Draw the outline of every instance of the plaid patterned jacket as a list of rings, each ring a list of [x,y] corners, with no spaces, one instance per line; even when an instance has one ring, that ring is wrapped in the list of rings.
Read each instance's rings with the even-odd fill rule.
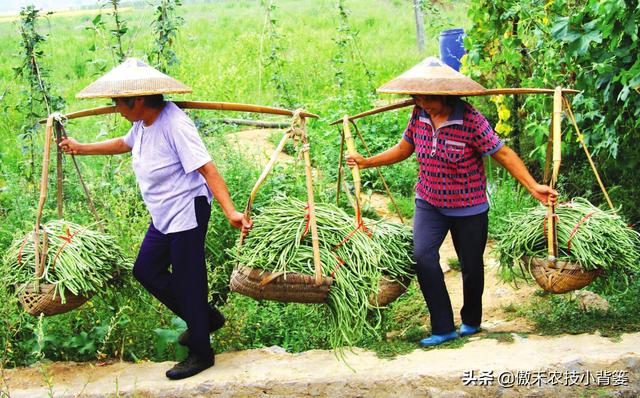
[[[416,106],[402,138],[414,145],[414,149],[419,165],[419,174],[415,190],[418,196],[437,208],[460,208],[476,206],[487,202],[486,191],[486,179],[482,157],[493,154],[504,145],[483,115],[465,101],[459,100],[448,120],[437,129],[434,129],[429,115],[422,109]]]

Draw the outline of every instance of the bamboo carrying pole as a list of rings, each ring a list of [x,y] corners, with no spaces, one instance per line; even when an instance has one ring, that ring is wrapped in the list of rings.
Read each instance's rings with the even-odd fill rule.
[[[425,91],[421,92],[414,90],[386,89],[381,88],[376,91],[382,94],[413,95],[428,95],[471,96],[507,95],[516,94],[553,94],[555,90],[547,88],[497,88],[489,89],[467,90],[459,90]],[[562,89],[563,93],[578,93],[579,91],[571,89]]]
[[[311,228],[312,238],[312,245],[314,257],[315,275],[315,281],[318,286],[322,284],[322,268],[320,259],[319,242],[316,220],[314,195],[313,188],[313,184],[309,151],[309,144],[305,132],[306,121],[304,117],[301,117],[301,127],[303,134],[302,138],[303,146],[302,150],[305,164],[306,183],[307,189],[309,213],[309,223]]]
[[[448,95],[454,95],[465,96],[470,95],[474,96],[481,95],[492,95],[515,94],[552,94],[556,91],[554,89],[534,88],[504,88],[502,89],[488,89],[470,94],[461,94],[449,93]],[[412,98],[392,104],[363,112],[348,118],[352,121],[364,117],[391,110],[399,109],[405,107],[415,104]],[[580,92],[572,89],[562,89],[562,94],[572,94]],[[330,125],[335,125],[341,122],[341,118],[330,123]],[[447,96],[447,92],[442,94]]]
[[[236,103],[201,101],[173,101],[177,106],[184,109],[220,110],[233,111],[239,111],[293,116],[295,111],[279,108],[256,105]],[[109,114],[116,113],[115,106],[106,106],[69,113],[63,117],[67,119],[72,119],[90,116]],[[300,116],[305,117],[318,118],[318,115],[306,112],[302,112]],[[44,119],[39,122],[43,123],[47,120]]]
[[[44,261],[46,261],[46,247],[43,246],[41,254],[40,251],[40,235],[39,237],[40,226],[44,205],[46,200],[50,158],[50,152],[54,126],[54,116],[50,115],[47,119],[46,123],[44,149],[41,179],[40,186],[40,194],[38,204],[35,226],[33,234],[34,238],[35,258],[35,290],[39,292],[39,280],[42,276],[44,272]]]
[[[550,185],[551,188],[555,188],[559,172],[561,160],[561,131],[562,109],[562,89],[557,87],[554,94],[552,126],[552,141],[553,145],[552,152],[552,167]],[[555,213],[555,206],[550,202],[546,204],[548,207],[547,228],[548,260],[555,263],[557,256],[557,239]]]
[[[356,224],[359,224],[360,220],[361,198],[361,180],[359,166],[355,165],[351,170],[355,189],[356,217]],[[354,142],[351,132],[349,124],[349,119],[346,114],[343,118],[343,128],[345,141],[347,146],[347,150],[349,155],[353,155],[357,153]]]
[[[383,107],[375,108],[371,110],[363,112],[353,116],[347,117],[351,121],[356,120],[363,117],[367,116],[372,115],[386,111],[398,109],[406,107],[410,105],[415,105],[414,99],[409,99],[389,105]],[[343,121],[343,117],[330,123],[330,125],[335,125]]]

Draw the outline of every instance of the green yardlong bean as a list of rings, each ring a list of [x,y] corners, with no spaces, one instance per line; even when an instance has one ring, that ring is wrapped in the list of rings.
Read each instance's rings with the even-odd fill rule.
[[[335,348],[352,345],[366,333],[375,333],[377,324],[372,324],[368,313],[380,310],[375,304],[370,303],[369,297],[377,297],[379,281],[383,275],[392,280],[404,281],[413,273],[412,244],[412,233],[410,228],[404,225],[363,219],[370,235],[361,229],[356,230],[353,218],[336,206],[322,203],[315,203],[323,276],[333,275],[334,282],[329,292],[327,303],[331,316],[328,325],[330,329],[330,344]],[[253,218],[254,224],[242,247],[231,248],[229,252],[235,262],[251,268],[264,269],[273,272],[294,272],[314,274],[314,267],[311,234],[308,229],[306,203],[296,199],[280,199],[272,205],[266,207]]]
[[[41,282],[55,285],[54,294],[59,294],[64,303],[66,291],[79,295],[87,295],[102,290],[111,279],[123,269],[130,269],[132,265],[130,260],[125,257],[117,245],[113,237],[64,220],[54,220],[42,225],[49,243]],[[0,278],[3,283],[21,288],[35,279],[35,244],[32,231],[15,240],[5,253],[3,260],[4,269]]]
[[[585,270],[601,269],[605,272],[603,280],[610,279],[612,284],[603,286],[604,290],[616,290],[622,287],[614,285],[628,280],[629,275],[640,273],[640,234],[631,228],[613,211],[600,209],[582,198],[574,198],[571,202],[559,204],[556,208],[557,219],[558,259],[579,264]],[[547,257],[546,219],[548,210],[541,205],[512,214],[504,220],[506,227],[498,234],[495,248],[499,257],[502,275],[512,278],[530,278],[522,257]]]

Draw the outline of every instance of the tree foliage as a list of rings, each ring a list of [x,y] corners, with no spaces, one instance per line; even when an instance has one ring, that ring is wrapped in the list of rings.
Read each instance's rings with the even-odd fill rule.
[[[543,2],[532,0],[476,0],[469,10],[474,24],[464,44],[469,51],[465,61],[466,72],[489,87],[549,87],[562,86],[580,90],[579,94],[572,96],[570,100],[586,142],[595,154],[609,185],[618,186],[617,195],[619,201],[632,203],[632,196],[640,180],[635,172],[640,162],[640,144],[636,137],[640,121],[640,96],[633,88],[640,85],[640,60],[638,56],[638,28],[640,20],[640,8],[638,0],[550,0]],[[525,148],[540,159],[544,158],[544,147],[547,139],[551,110],[550,99],[537,96],[506,98],[495,101],[499,122],[498,130],[527,141]],[[584,166],[584,157],[569,124],[565,122],[563,162],[573,166],[570,171],[576,177],[582,174],[589,183],[570,181],[576,191],[597,192],[589,182],[595,181],[577,166]],[[640,216],[636,209],[627,208],[628,214],[637,220]]]

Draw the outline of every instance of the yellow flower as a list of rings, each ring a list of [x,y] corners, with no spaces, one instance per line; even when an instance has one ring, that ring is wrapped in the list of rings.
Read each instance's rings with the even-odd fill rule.
[[[499,134],[504,136],[509,135],[509,134],[512,130],[511,126],[501,121],[500,121],[496,124],[495,131]]]
[[[498,107],[498,115],[500,120],[508,120],[510,117],[510,111],[504,104],[500,104]]]

